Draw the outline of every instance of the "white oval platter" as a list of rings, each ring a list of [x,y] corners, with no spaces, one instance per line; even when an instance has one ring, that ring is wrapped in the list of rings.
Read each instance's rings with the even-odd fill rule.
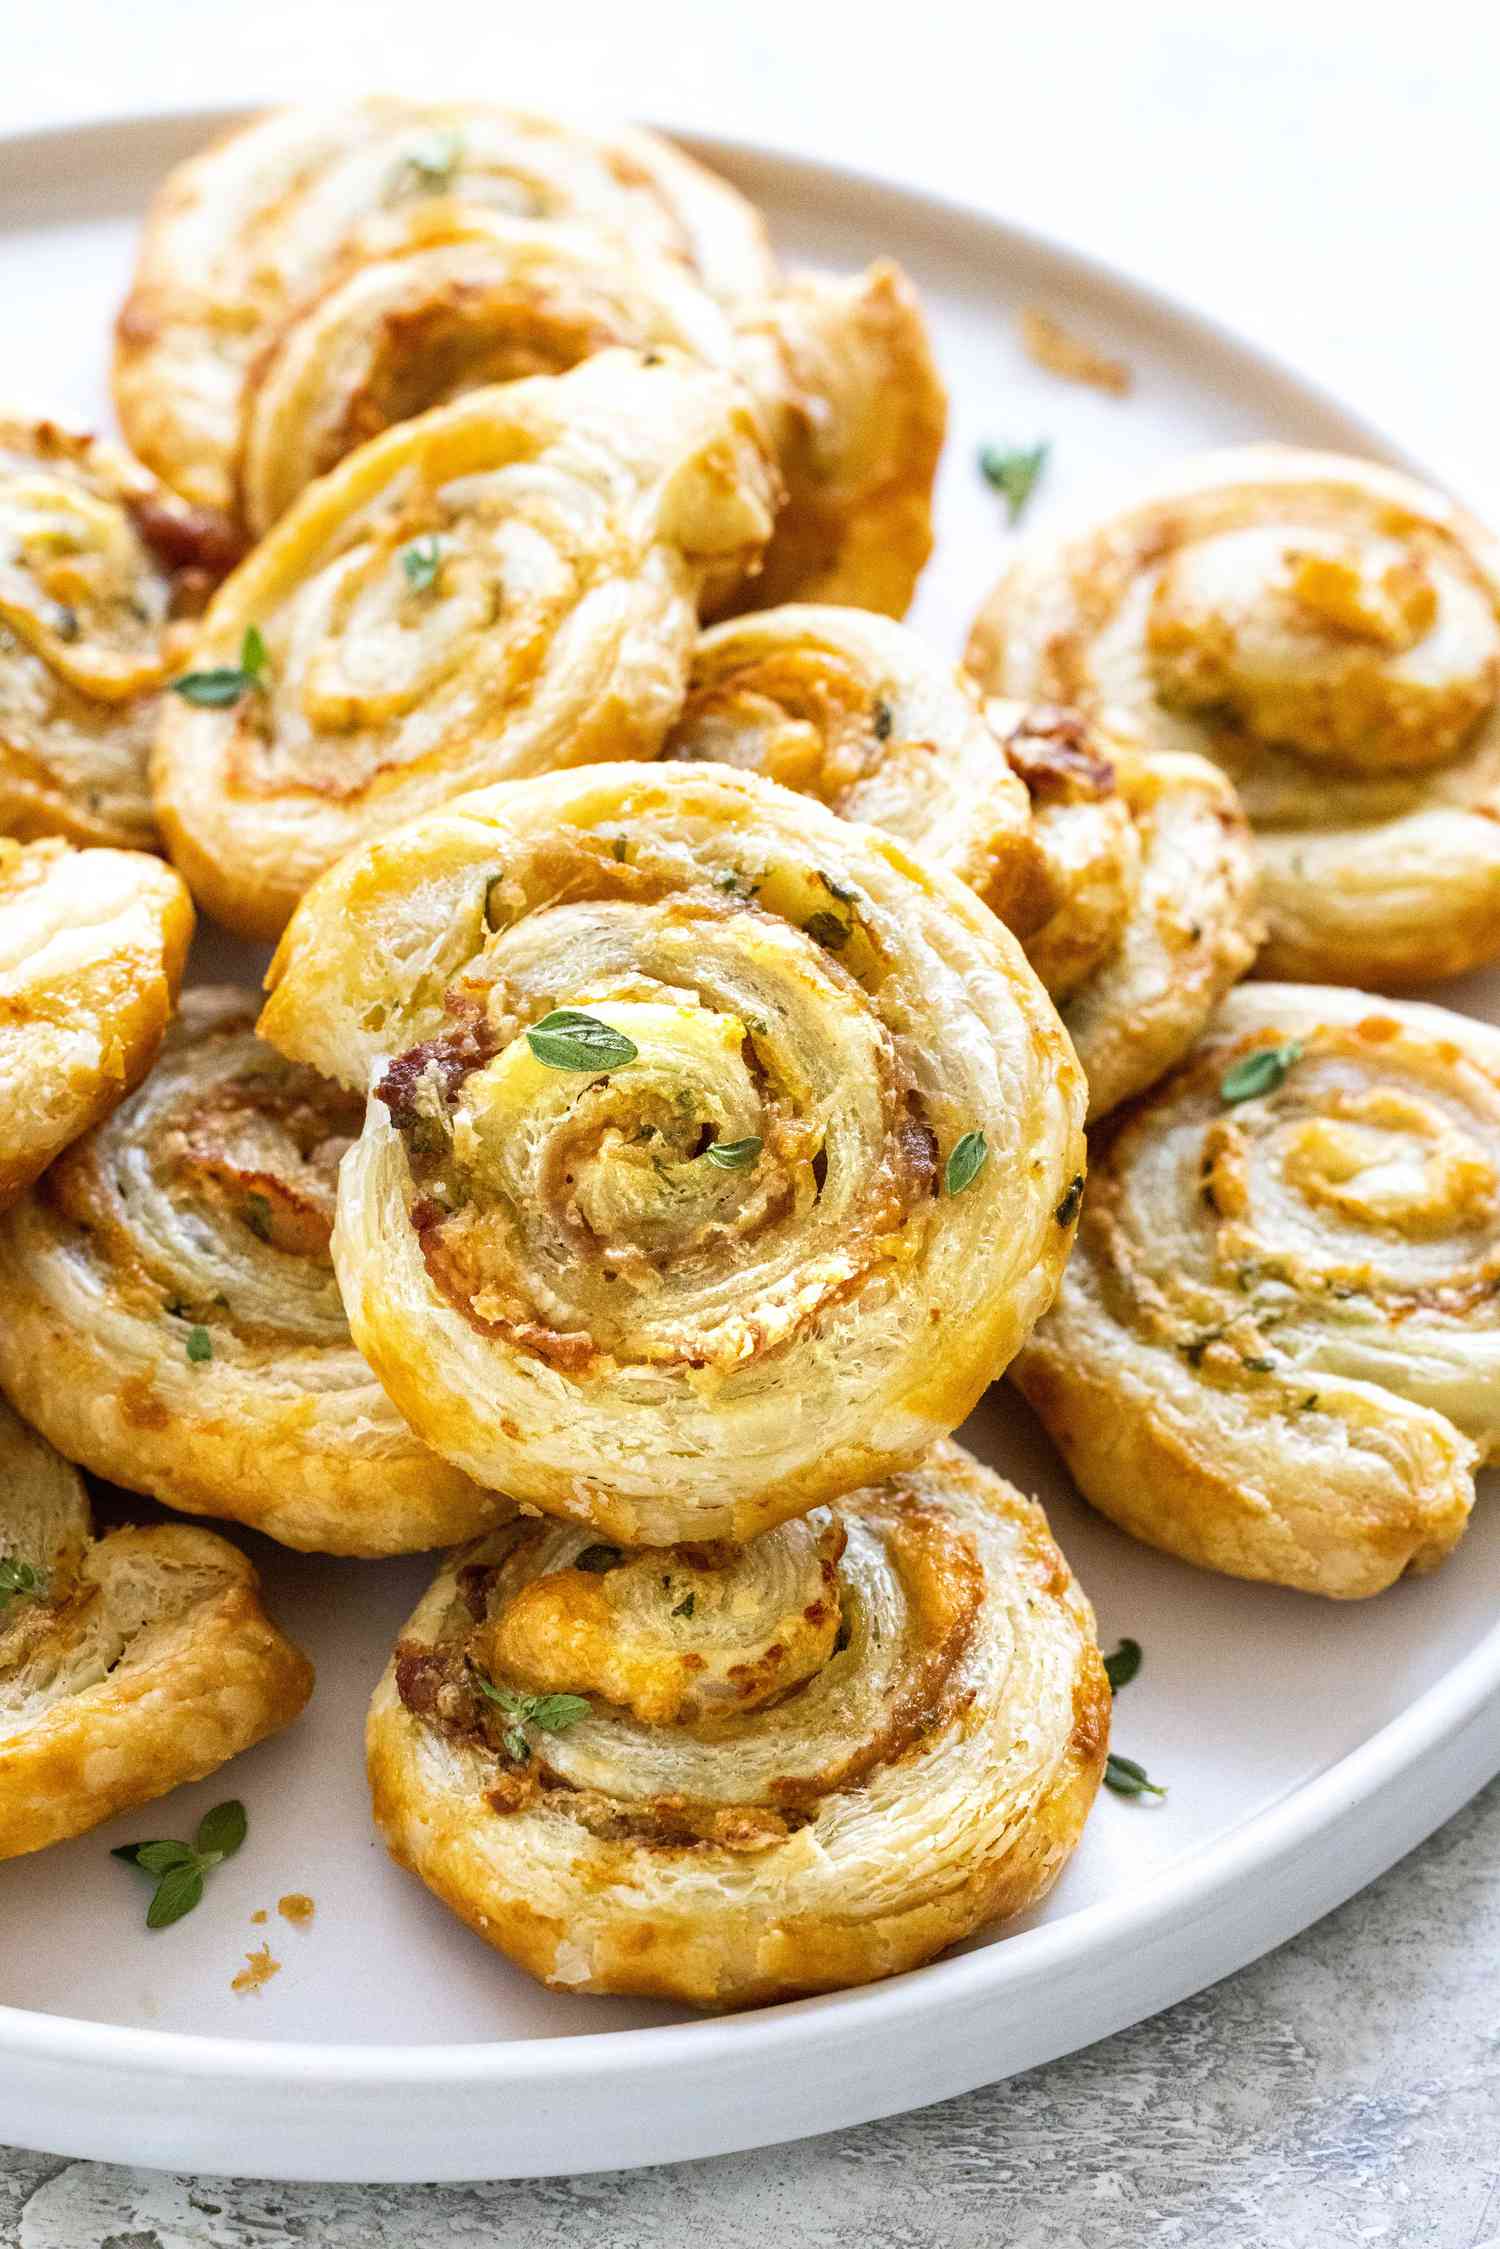
[[[980,1454],[1040,1497],[1099,1612],[1105,1646],[1127,1632],[1145,1644],[1145,1668],[1117,1710],[1117,1743],[1171,1786],[1160,1807],[1103,1798],[1076,1858],[1041,1911],[925,1970],[857,1992],[706,2022],[666,2006],[549,1994],[485,1949],[383,1855],[367,1820],[361,1753],[362,1710],[397,1629],[428,1574],[428,1563],[342,1564],[294,1557],[246,1535],[277,1613],[317,1658],[319,1687],[306,1719],[214,1780],[63,1847],[0,1868],[0,2140],[145,2165],[291,2179],[430,2181],[572,2172],[716,2154],[856,2123],[952,2095],[1089,2043],[1232,1971],[1341,1901],[1417,1842],[1500,1768],[1500,1509],[1486,1499],[1447,1570],[1350,1609],[1202,1575],[1132,1544],[1081,1506],[1019,1400],[994,1391],[965,1433]],[[922,285],[954,401],[934,557],[913,620],[953,653],[1008,547],[1002,507],[975,472],[980,442],[1052,440],[1033,522],[1204,444],[1267,436],[1396,456],[1374,432],[1264,355],[1184,310],[1019,228],[884,182],[740,146],[692,143],[760,201],[785,252],[844,268],[890,252]],[[105,421],[107,336],[150,187],[222,119],[148,116],[0,141],[0,300],[5,304],[5,398],[65,418]],[[191,1918],[156,1936],[144,1930],[140,1881],[108,1848],[141,1833],[185,1833],[207,1805],[233,1792],[249,1806],[252,1838]],[[1027,303],[1048,307],[1132,363],[1136,389],[1124,402],[1049,380],[1020,354],[1014,316]],[[282,1972],[254,1996],[230,1992],[247,1950],[269,1935]],[[1496,1015],[1500,978],[1446,990],[1448,1002]],[[288,1928],[273,1907],[291,1889],[316,1898],[311,1928]]]

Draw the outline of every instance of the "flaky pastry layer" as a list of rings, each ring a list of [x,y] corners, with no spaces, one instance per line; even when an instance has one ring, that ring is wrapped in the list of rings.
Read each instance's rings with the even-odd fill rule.
[[[40,1849],[203,1776],[297,1717],[312,1691],[312,1666],[266,1617],[250,1562],[225,1540],[186,1525],[120,1529],[94,1540],[86,1495],[77,1474],[0,1400],[0,1558],[23,1565],[39,1582],[0,1607],[0,1859]]]
[[[375,1818],[392,1852],[484,1939],[556,1989],[661,1995],[724,2010],[862,1983],[917,1966],[982,1925],[1024,1911],[1050,1887],[1077,1841],[1104,1768],[1110,1704],[1090,1612],[1036,1505],[946,1442],[913,1469],[837,1503],[826,1526],[845,1542],[819,1581],[811,1606],[837,1620],[836,1640],[774,1702],[758,1700],[755,1641],[775,1624],[800,1557],[778,1551],[803,1525],[771,1532],[732,1560],[681,1548],[655,1554],[655,1610],[634,1596],[619,1611],[614,1638],[669,1670],[675,1646],[711,1664],[721,1643],[735,1646],[744,1695],[654,1720],[594,1690],[575,1715],[543,1702],[537,1719],[513,1709],[520,1683],[500,1663],[508,1621],[540,1596],[587,1641],[593,1609],[607,1604],[615,1568],[568,1530],[519,1525],[457,1555],[412,1616],[371,1707],[366,1739]],[[565,1647],[547,1683],[569,1674]]]
[[[672,763],[598,768],[480,791],[341,862],[303,902],[273,962],[262,1033],[286,1052],[371,1093],[364,1131],[342,1167],[333,1254],[356,1341],[419,1434],[478,1480],[640,1544],[696,1536],[742,1537],[910,1460],[960,1421],[1048,1304],[1070,1242],[1082,1161],[1083,1080],[1054,1011],[1011,936],[962,884],[877,832],[749,773]],[[567,1037],[569,1013],[586,1018],[583,1048]]]
[[[1205,1566],[1343,1598],[1376,1593],[1403,1573],[1434,1568],[1460,1539],[1474,1499],[1473,1471],[1500,1446],[1500,1033],[1449,1011],[1341,988],[1265,984],[1238,988],[1180,1070],[1094,1134],[1079,1240],[1054,1308],[1018,1361],[1014,1376],[1054,1437],[1087,1498],[1138,1537]]]

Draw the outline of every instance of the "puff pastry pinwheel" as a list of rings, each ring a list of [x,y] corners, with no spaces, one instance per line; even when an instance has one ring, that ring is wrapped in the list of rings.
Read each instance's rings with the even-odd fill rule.
[[[713,626],[699,638],[682,713],[668,737],[664,755],[676,761],[714,761],[763,774],[849,818],[874,824],[956,873],[1012,928],[1037,923],[1054,903],[1046,855],[1034,839],[1030,799],[969,683],[905,626],[883,616],[835,605],[794,603]]]
[[[0,416],[0,831],[23,837],[63,834],[76,842],[146,848],[156,840],[146,776],[147,756],[164,684],[193,629],[187,620],[233,557],[222,529],[194,514],[116,447],[46,422]]]
[[[1089,1118],[1094,1121],[1149,1084],[1186,1053],[1227,991],[1250,968],[1261,938],[1258,852],[1232,785],[1208,760],[1188,752],[1146,748],[1129,721],[1084,718],[1074,709],[990,699],[984,714],[1032,799],[1032,842],[1041,855],[1044,879],[1007,916],[1061,1013],[1089,1082]]]
[[[76,1472],[0,1403],[0,1860],[43,1848],[204,1776],[297,1717],[312,1690],[312,1666],[269,1620],[261,1604],[255,1571],[235,1547],[211,1533],[181,1525],[118,1529],[94,1540],[86,1494]]]
[[[1500,953],[1500,547],[1460,509],[1407,476],[1362,460],[1277,446],[1256,446],[1208,456],[1167,475],[1122,512],[1066,536],[1039,540],[1021,554],[975,622],[968,659],[985,686],[1008,695],[1123,708],[1143,730],[1147,745],[1205,751],[1235,782],[1262,847],[1268,941],[1259,965],[1265,975],[1406,986],[1461,972]]]
[[[822,800],[843,816],[873,822],[958,873],[1013,930],[1060,1009],[1090,1083],[1090,1116],[1098,1116],[1157,1076],[1190,1046],[1220,998],[1251,963],[1257,941],[1254,846],[1230,785],[1208,761],[1178,752],[1145,753],[1129,729],[1085,722],[1076,712],[993,701],[981,710],[976,691],[898,623],[834,606],[793,604],[714,627],[701,637],[682,715],[668,739],[668,757],[717,760],[760,772]]]
[[[932,491],[946,428],[947,401],[916,292],[899,266],[884,258],[856,277],[793,274],[756,318],[742,322],[742,365],[768,419],[786,486],[785,502],[760,572],[727,606],[769,607],[793,600],[844,604],[904,616],[932,546]]]
[[[1055,1307],[1017,1363],[1015,1374],[1092,1502],[1137,1537],[1205,1566],[1344,1598],[1376,1593],[1403,1573],[1436,1567],[1462,1534],[1473,1498],[1473,1469],[1500,1445],[1500,1032],[1442,1009],[1344,989],[1264,984],[1231,993],[1196,1051],[1174,1076],[1095,1134],[1079,1239]]]
[[[722,2010],[861,1983],[917,1966],[986,1922],[1020,1913],[1048,1889],[1080,1835],[1105,1763],[1109,1699],[1089,1609],[1036,1506],[951,1444],[939,1443],[919,1466],[734,1550],[674,1546],[625,1556],[566,1526],[519,1522],[455,1556],[411,1619],[372,1704],[366,1738],[376,1820],[392,1852],[485,1939],[548,1983],[572,1991],[659,1994]]]
[[[237,990],[190,990],[150,1078],[104,1124],[72,1148],[0,1226],[0,1380],[23,1411],[65,1455],[100,1475],[189,1511],[242,1521],[295,1548],[364,1555],[416,1550],[473,1535],[509,1514],[509,1503],[476,1487],[417,1441],[352,1345],[328,1254],[338,1160],[360,1127],[362,1103],[256,1039],[253,1002]]]
[[[487,210],[513,218],[586,223],[630,249],[672,257],[726,308],[761,300],[776,282],[776,269],[757,213],[733,188],[653,134],[625,129],[601,136],[552,120],[478,103],[433,104],[380,98],[274,112],[227,136],[171,174],[153,202],[133,283],[117,324],[114,393],[121,424],[138,455],[173,487],[205,507],[232,512],[247,382],[287,319],[345,276],[406,240],[414,217]]]
[[[159,823],[196,894],[230,928],[249,936],[275,936],[304,888],[343,851],[478,782],[602,758],[653,755],[681,701],[703,591],[717,571],[737,577],[766,539],[775,484],[748,395],[733,378],[672,356],[609,350],[567,373],[481,389],[385,432],[308,490],[217,594],[198,641],[194,665],[229,675],[251,647],[257,662],[231,703],[211,709],[174,696],[155,743],[153,778]]]
[[[625,252],[614,237],[576,222],[521,217],[439,201],[414,205],[404,232],[381,256],[359,264],[289,317],[252,366],[247,386],[240,479],[242,513],[257,535],[270,527],[310,481],[393,424],[483,385],[569,369],[608,345],[666,346],[718,367],[736,363],[736,335],[727,314],[676,259],[642,244]]]
[[[603,766],[479,791],[340,862],[303,902],[272,965],[261,1032],[288,1053],[372,1094],[362,1135],[342,1165],[333,1254],[355,1340],[419,1435],[481,1482],[635,1544],[749,1535],[913,1459],[960,1421],[1050,1301],[1070,1240],[1082,1160],[1083,1079],[1053,1009],[1010,935],[965,887],[884,837],[756,776],[713,766]]]
[[[758,588],[725,580],[715,602],[819,597],[903,614],[931,545],[930,497],[947,408],[915,291],[888,259],[849,279],[779,272],[754,209],[724,182],[649,133],[596,134],[482,105],[375,101],[269,115],[179,169],[156,199],[133,288],[119,319],[114,388],[122,423],[143,457],[181,492],[262,534],[313,476],[386,427],[484,382],[567,368],[607,344],[671,344],[721,366],[734,359],[757,396],[786,473],[786,499]]]
[[[174,1005],[195,920],[187,892],[176,873],[149,855],[102,848],[79,851],[57,838],[24,845],[0,836],[0,1209],[41,1173],[58,1151],[111,1109],[141,1078],[152,1063]]]
[[[884,260],[852,279],[794,276],[760,310],[735,321],[675,260],[581,224],[504,216],[443,201],[414,207],[405,234],[292,313],[249,371],[238,470],[239,510],[252,530],[263,534],[313,478],[391,425],[484,384],[567,369],[610,344],[673,348],[742,374],[756,399],[787,487],[758,576],[724,589],[715,606],[766,605],[797,594],[903,614],[931,548],[931,497],[947,406],[916,294],[898,267]]]

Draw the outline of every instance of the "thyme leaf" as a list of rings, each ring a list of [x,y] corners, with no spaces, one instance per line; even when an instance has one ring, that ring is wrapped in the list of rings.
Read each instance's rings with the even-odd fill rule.
[[[115,1848],[110,1854],[156,1878],[156,1887],[147,1910],[146,1925],[153,1930],[167,1927],[195,1908],[202,1898],[206,1876],[241,1848],[249,1828],[245,1808],[239,1800],[227,1800],[213,1808],[200,1820],[192,1843],[170,1839],[154,1839]]]
[[[418,593],[430,591],[436,584],[442,568],[442,554],[439,539],[434,533],[410,542],[401,551],[402,568],[408,584],[413,591]]]
[[[172,691],[196,707],[225,708],[238,703],[244,695],[261,687],[269,664],[269,654],[261,629],[254,623],[247,625],[242,640],[238,667],[218,667],[187,673],[171,683]]]
[[[1034,491],[1050,452],[1050,441],[1042,440],[1030,448],[1009,448],[991,444],[983,447],[978,455],[981,474],[1006,501],[1008,521],[1013,525],[1018,522]]]
[[[1153,1783],[1140,1763],[1112,1752],[1108,1753],[1103,1784],[1115,1793],[1132,1798],[1153,1797],[1160,1799],[1167,1795],[1166,1787]]]
[[[951,1197],[964,1192],[977,1178],[987,1162],[988,1150],[986,1138],[982,1130],[971,1130],[962,1136],[949,1155],[944,1172],[945,1191]]]
[[[526,1032],[527,1042],[536,1058],[551,1068],[595,1074],[623,1067],[637,1059],[639,1048],[626,1035],[595,1016],[572,1009],[554,1010]]]
[[[759,1136],[749,1136],[740,1140],[731,1142],[715,1142],[703,1150],[703,1159],[725,1170],[746,1169],[753,1165],[761,1153],[763,1142]]]
[[[1220,1083],[1220,1098],[1227,1104],[1231,1105],[1272,1092],[1278,1088],[1304,1051],[1300,1041],[1292,1040],[1276,1046],[1261,1049],[1243,1059],[1224,1075]]]
[[[1132,1638],[1124,1637],[1115,1651],[1104,1659],[1104,1666],[1112,1691],[1116,1693],[1135,1678],[1141,1669],[1143,1657],[1140,1644]]]
[[[0,1615],[13,1598],[34,1596],[46,1592],[46,1576],[32,1565],[15,1557],[0,1557]]]

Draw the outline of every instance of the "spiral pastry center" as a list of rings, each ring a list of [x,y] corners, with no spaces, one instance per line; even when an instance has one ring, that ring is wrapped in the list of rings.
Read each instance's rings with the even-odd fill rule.
[[[1494,1213],[1497,1179],[1495,1163],[1470,1133],[1452,1124],[1432,1104],[1395,1090],[1376,1089],[1338,1098],[1324,1117],[1305,1120],[1289,1131],[1281,1161],[1283,1180],[1315,1207],[1330,1210],[1352,1223],[1387,1228],[1413,1238],[1483,1225]]]
[[[447,522],[415,510],[384,538],[361,546],[331,566],[326,583],[309,601],[309,617],[295,641],[308,640],[303,707],[314,726],[336,730],[366,723],[384,723],[410,712],[454,671],[472,635],[494,627],[507,607],[503,556],[444,546]],[[431,550],[435,572],[431,585],[415,589],[402,564],[403,549]],[[514,636],[519,618],[508,615],[505,638]]]
[[[880,765],[893,723],[891,705],[872,692],[864,669],[843,660],[825,643],[780,647],[735,665],[733,669],[702,684],[691,694],[669,756],[714,760],[760,773],[841,811],[847,791]]]
[[[741,1199],[733,1167],[702,1160],[711,1146],[744,1149],[746,1171],[756,1171],[760,1150],[747,1147],[764,1118],[745,1053],[746,1029],[738,1017],[686,1002],[627,1000],[606,1004],[591,1016],[636,1049],[624,1071],[602,1067],[580,1087],[578,1070],[563,1073],[537,1058],[524,1034],[467,1082],[454,1122],[454,1156],[478,1174],[492,1155],[497,1184],[517,1203],[538,1191],[571,1203],[573,1223],[584,1237],[621,1243],[627,1267],[639,1255],[683,1251],[709,1224],[730,1222]]]
[[[482,1332],[504,1332],[570,1369],[603,1353],[618,1362],[730,1367],[789,1338],[829,1304],[873,1281],[933,1196],[938,1152],[915,1086],[840,955],[874,954],[853,903],[798,870],[761,868],[743,886],[794,898],[806,926],[789,925],[726,891],[724,908],[620,901],[553,908],[492,949],[493,983],[480,1016],[396,1059],[377,1089],[404,1142],[413,1188],[411,1214],[432,1279]],[[597,979],[559,995],[536,987],[586,923]],[[820,1072],[818,1057],[836,1047],[847,1063],[852,1046],[861,1066]]]
[[[119,504],[39,470],[0,478],[0,623],[71,687],[98,700],[122,701],[156,687],[162,672],[159,637],[169,609],[169,588]]]
[[[742,1545],[689,1545],[622,1553],[569,1526],[521,1522],[505,1534],[500,1558],[460,1573],[461,1598],[436,1649],[398,1651],[397,1687],[408,1708],[496,1751],[512,1769],[496,1808],[511,1809],[545,1778],[581,1824],[681,1841],[711,1840],[752,1852],[786,1838],[829,1792],[899,1761],[903,1748],[960,1716],[964,1701],[1006,1677],[1017,1655],[1012,1633],[1002,1624],[981,1649],[975,1635],[986,1602],[985,1571],[973,1541],[915,1501],[893,1493],[848,1512],[816,1511]],[[548,1705],[556,1697],[589,1698],[584,1707]]]
[[[1451,1060],[1415,1041],[1396,1041],[1391,1023],[1374,1017],[1348,1031],[1330,1027],[1308,1042],[1278,1087],[1226,1107],[1219,1092],[1226,1054],[1221,1047],[1174,1103],[1167,1133],[1150,1141],[1126,1127],[1111,1154],[1111,1176],[1125,1230],[1111,1235],[1137,1304],[1173,1305],[1189,1351],[1235,1349],[1255,1363],[1292,1341],[1304,1322],[1318,1326],[1366,1319],[1382,1302],[1420,1312],[1486,1302],[1500,1274],[1500,1104],[1479,1079],[1454,1081]],[[1177,1182],[1187,1191],[1183,1206],[1202,1213],[1202,1227],[1169,1236],[1170,1263],[1164,1262],[1147,1210]]]
[[[509,1680],[531,1690],[595,1694],[650,1724],[701,1723],[768,1706],[815,1675],[834,1654],[842,1627],[838,1564],[847,1540],[843,1524],[824,1509],[740,1546],[716,1542],[626,1552],[571,1531],[532,1533],[525,1583],[501,1580],[469,1645],[470,1658],[490,1680]]]
[[[1496,702],[1500,673],[1500,636],[1491,606],[1453,556],[1374,530],[1350,537],[1319,526],[1282,525],[1225,530],[1178,547],[1156,576],[1146,620],[1144,653],[1157,697],[1168,709],[1223,719],[1262,742],[1340,770],[1374,773],[1423,770],[1454,758]]]
[[[196,1204],[215,1215],[220,1225],[236,1219],[255,1240],[293,1256],[328,1260],[335,1205],[338,1162],[357,1131],[358,1108],[345,1102],[341,1131],[326,1099],[314,1104],[293,1091],[233,1082],[193,1105],[168,1129],[164,1147],[180,1208]]]
[[[116,1261],[129,1299],[162,1307],[170,1321],[209,1322],[219,1335],[231,1328],[243,1341],[270,1333],[306,1345],[344,1344],[347,1334],[330,1258],[338,1163],[360,1125],[359,1101],[286,1066],[254,1041],[246,1018],[235,1021],[221,1005],[222,1026],[213,1042],[214,1076],[195,1080],[194,1054],[173,1049],[131,1104],[100,1127],[94,1147],[66,1156],[49,1178],[48,1191],[56,1206]]]
[[[543,506],[527,522],[507,509],[526,505],[515,471],[495,475],[493,506],[413,503],[314,574],[268,638],[275,705],[274,735],[263,698],[246,698],[238,714],[241,779],[270,795],[290,783],[334,799],[353,799],[381,772],[438,753],[450,725],[460,724],[479,663],[484,696],[507,708],[525,700],[562,618],[587,592]]]

